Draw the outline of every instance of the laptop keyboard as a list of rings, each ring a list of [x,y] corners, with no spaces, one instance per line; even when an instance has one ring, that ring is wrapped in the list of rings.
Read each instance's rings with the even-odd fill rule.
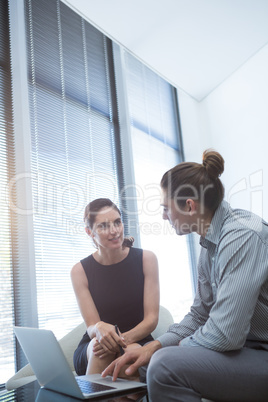
[[[100,384],[92,382],[86,380],[82,380],[78,378],[76,378],[76,380],[82,392],[86,394],[108,390],[115,389],[115,387],[108,386],[103,384]]]

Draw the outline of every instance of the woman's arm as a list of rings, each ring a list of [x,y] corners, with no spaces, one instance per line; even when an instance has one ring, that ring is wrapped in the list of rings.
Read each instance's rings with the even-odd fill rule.
[[[157,258],[153,252],[145,250],[143,250],[143,262],[144,284],[144,319],[136,326],[130,330],[122,334],[125,340],[127,345],[134,343],[142,339],[151,333],[156,327],[158,322],[159,306],[159,286],[158,263]]]
[[[102,322],[96,307],[89,290],[88,285],[88,281],[85,273],[81,263],[79,262],[72,268],[71,273],[71,278],[74,290],[80,311],[86,325],[88,334],[91,339],[95,337],[97,338],[98,342],[102,345],[104,350],[108,350],[114,353],[118,352],[118,342],[121,346],[125,346],[125,345],[121,338],[116,334],[114,326],[110,324]]]
[[[80,262],[73,266],[71,273],[71,278],[73,287],[76,297],[80,311],[86,325],[88,334],[91,339],[96,335],[95,324],[99,322],[100,318],[98,312],[94,303],[88,287],[88,281],[85,273],[81,263]]]

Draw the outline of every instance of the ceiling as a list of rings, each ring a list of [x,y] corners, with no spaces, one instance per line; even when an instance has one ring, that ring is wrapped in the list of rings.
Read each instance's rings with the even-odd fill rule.
[[[173,85],[200,102],[203,99],[250,58],[268,43],[268,0],[119,0],[61,0],[81,15],[106,35],[129,51]]]

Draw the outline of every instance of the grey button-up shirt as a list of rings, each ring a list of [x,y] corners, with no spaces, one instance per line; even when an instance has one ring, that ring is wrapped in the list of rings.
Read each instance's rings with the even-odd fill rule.
[[[196,296],[190,311],[180,323],[171,325],[167,333],[158,338],[163,347],[172,345],[191,346],[203,346],[213,350],[222,351],[234,350],[243,347],[246,340],[258,340],[268,342],[268,224],[259,217],[247,211],[231,208],[227,202],[223,201],[215,212],[208,232],[205,238],[200,236],[201,251],[198,266],[198,286]]]

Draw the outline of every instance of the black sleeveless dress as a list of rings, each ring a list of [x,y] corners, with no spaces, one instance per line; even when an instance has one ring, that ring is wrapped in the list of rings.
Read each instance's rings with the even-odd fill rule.
[[[80,261],[87,276],[90,292],[99,314],[101,320],[113,325],[117,325],[122,333],[131,329],[140,323],[144,317],[144,304],[143,306],[144,286],[143,264],[142,260],[144,250],[131,247],[127,256],[124,260],[118,263],[110,265],[103,265],[97,262],[92,255],[91,255]],[[74,358],[73,358],[75,370],[78,375],[85,375],[87,364],[87,356],[86,352],[90,339],[86,331],[83,337],[74,353]],[[142,345],[153,340],[152,335],[148,336],[136,342]]]

